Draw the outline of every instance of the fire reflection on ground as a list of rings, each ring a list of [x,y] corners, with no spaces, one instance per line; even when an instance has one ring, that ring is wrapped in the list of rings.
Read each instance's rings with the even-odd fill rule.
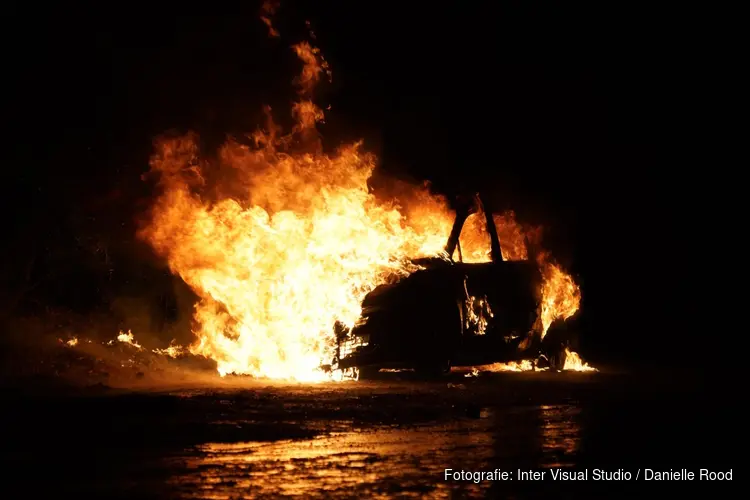
[[[530,470],[544,467],[612,464],[617,467],[640,463],[645,455],[664,463],[679,456],[687,460],[719,463],[723,456],[718,450],[729,441],[716,433],[737,428],[725,425],[732,406],[718,405],[707,395],[691,395],[699,380],[669,376],[596,373],[492,373],[469,379],[459,375],[447,383],[388,380],[346,384],[271,384],[242,381],[244,386],[130,392],[99,387],[69,392],[6,392],[0,427],[6,430],[0,455],[0,464],[30,474],[10,474],[2,488],[19,493],[8,498],[67,496],[73,498],[250,498],[300,493],[306,497],[449,497],[494,496],[504,498],[543,487],[559,493],[557,482],[499,481],[444,481],[446,467],[458,471]],[[27,481],[33,471],[43,471],[43,481]],[[715,433],[694,433],[708,425]]]
[[[532,467],[574,464],[580,430],[576,418],[581,409],[568,405],[503,409],[477,408],[468,412],[466,417],[447,424],[424,424],[405,428],[385,426],[356,432],[339,432],[304,440],[288,440],[272,442],[208,443],[192,449],[185,473],[174,477],[171,482],[187,498],[229,499],[241,495],[257,496],[316,495],[327,496],[389,498],[396,494],[403,496],[449,496],[457,492],[470,496],[487,494],[493,483],[447,482],[443,480],[445,468],[484,471],[500,468],[514,470],[522,463]]]
[[[540,426],[542,437],[542,444],[544,459],[543,466],[554,467],[571,467],[575,465],[576,455],[580,447],[581,437],[580,426],[578,418],[581,410],[577,406],[565,405],[544,405],[539,407],[540,417]]]

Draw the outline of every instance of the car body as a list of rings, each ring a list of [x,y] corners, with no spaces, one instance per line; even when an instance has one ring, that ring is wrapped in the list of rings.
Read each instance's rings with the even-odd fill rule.
[[[491,211],[477,194],[457,206],[454,224],[446,246],[444,256],[418,260],[420,269],[395,283],[380,286],[367,295],[362,304],[362,318],[351,331],[340,330],[338,337],[337,365],[343,369],[356,368],[360,374],[373,373],[383,368],[412,369],[425,373],[435,374],[446,371],[452,366],[466,366],[526,360],[535,364],[540,360],[552,369],[559,370],[564,366],[567,338],[557,333],[562,330],[556,323],[542,340],[540,309],[542,275],[533,253],[527,260],[507,261],[503,259]],[[480,211],[484,213],[491,242],[491,261],[479,263],[456,262],[452,258],[457,246],[460,254],[459,237],[467,216]]]

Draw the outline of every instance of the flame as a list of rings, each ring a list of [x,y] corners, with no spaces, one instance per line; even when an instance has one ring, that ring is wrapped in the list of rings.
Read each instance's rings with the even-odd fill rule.
[[[467,279],[464,279],[464,291],[466,295],[466,303],[467,317],[465,318],[464,327],[468,329],[473,328],[477,335],[484,335],[490,319],[494,316],[492,312],[488,301],[486,297],[479,298],[469,295],[467,284]]]
[[[569,274],[565,273],[559,266],[549,261],[546,253],[540,253],[538,260],[544,279],[542,287],[542,298],[540,318],[542,325],[542,335],[546,333],[553,321],[560,319],[564,320],[574,315],[580,307],[581,296],[580,289]]]
[[[578,354],[566,348],[567,355],[564,367],[563,369],[566,371],[574,371],[595,372],[599,370],[591,366],[584,362]]]
[[[496,363],[489,365],[478,367],[478,371],[499,372],[519,372],[530,371],[535,369],[532,362],[529,360],[521,360],[523,361],[504,363]]]
[[[152,349],[152,353],[163,355],[172,358],[176,358],[184,354],[185,354],[185,348],[176,344],[175,344],[174,339],[167,348],[160,349],[158,348]]]
[[[135,341],[133,333],[129,329],[127,333],[120,331],[116,339],[120,342],[132,345],[134,347],[139,350],[143,348],[140,344]]]
[[[514,211],[508,211],[502,214],[494,214],[493,218],[498,234],[498,238],[501,244],[501,252],[504,260],[509,261],[528,260],[528,254],[526,242],[528,234],[534,234],[537,230],[524,228],[516,222]],[[465,222],[460,241],[461,251],[461,261],[468,263],[490,262],[490,237],[487,231],[484,213],[481,208],[476,213],[469,215]]]
[[[531,360],[522,360],[522,361],[503,363],[496,363],[485,365],[481,365],[470,367],[465,375],[467,377],[473,377],[477,376],[482,372],[526,372],[535,370],[540,371],[548,371],[546,367],[543,368],[535,367]],[[584,362],[578,354],[566,348],[567,357],[562,371],[589,372],[597,372],[597,369]],[[466,371],[466,369],[460,370],[452,370],[454,371]]]
[[[295,126],[284,136],[267,109],[268,122],[264,130],[259,130],[244,140],[229,140],[220,150],[217,158],[211,161],[202,156],[195,134],[156,141],[150,169],[157,175],[162,192],[154,204],[150,220],[139,233],[200,298],[195,308],[196,340],[188,350],[216,361],[220,375],[231,373],[301,381],[318,381],[328,377],[319,367],[331,361],[337,322],[350,329],[360,317],[362,299],[377,286],[418,270],[412,258],[440,255],[453,223],[453,215],[444,198],[430,194],[427,186],[414,187],[396,200],[379,200],[368,185],[377,160],[357,143],[344,146],[331,155],[323,151],[315,126],[324,120],[324,112],[311,101],[312,92],[323,76],[332,76],[318,49],[305,42],[292,46],[303,66],[296,83],[299,100],[291,105]],[[555,318],[571,316],[579,306],[574,282],[558,268],[544,262],[543,332]],[[464,263],[489,261],[489,248],[483,213],[471,214],[461,235],[460,246]],[[527,260],[526,233],[510,212],[494,216],[505,259]],[[269,17],[275,10],[269,2],[262,19],[273,30]],[[119,341],[133,343],[131,332],[118,336]]]

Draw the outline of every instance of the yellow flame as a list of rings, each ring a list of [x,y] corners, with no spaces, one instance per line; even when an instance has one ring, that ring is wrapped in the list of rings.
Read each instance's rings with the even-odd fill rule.
[[[544,279],[542,290],[541,318],[543,335],[546,333],[553,321],[560,319],[564,320],[569,318],[577,312],[580,306],[581,297],[580,290],[570,275],[566,273],[557,265],[547,260],[547,254],[540,254],[539,263]]]
[[[118,333],[117,339],[119,342],[128,344],[140,350],[142,346],[134,340],[134,335],[129,329],[127,333],[122,332],[122,331]]]
[[[161,349],[157,348],[151,350],[153,353],[162,355],[173,358],[176,358],[185,354],[186,351],[185,348],[174,343],[174,341],[166,348]]]
[[[564,367],[564,371],[575,371],[590,372],[594,372],[598,371],[597,369],[584,362],[579,355],[575,352],[566,349],[567,355]]]

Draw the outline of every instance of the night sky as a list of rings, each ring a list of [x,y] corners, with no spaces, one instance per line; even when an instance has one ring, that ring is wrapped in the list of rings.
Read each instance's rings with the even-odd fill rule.
[[[153,137],[169,129],[197,130],[206,141],[220,143],[227,134],[255,129],[264,103],[281,112],[293,96],[290,81],[300,67],[288,46],[305,38],[308,19],[333,73],[333,82],[319,89],[318,104],[332,107],[321,133],[330,147],[359,137],[379,156],[385,172],[431,182],[445,194],[479,187],[492,194],[495,206],[514,209],[521,219],[546,225],[549,246],[583,286],[584,306],[581,319],[590,351],[632,359],[673,352],[676,332],[693,343],[704,333],[697,319],[682,312],[697,309],[695,260],[701,251],[692,231],[696,221],[694,186],[706,184],[666,145],[679,142],[686,126],[685,100],[695,101],[695,82],[685,83],[680,40],[655,13],[578,10],[565,5],[552,10],[498,8],[494,2],[476,2],[474,7],[434,7],[432,2],[285,2],[276,20],[282,39],[269,39],[254,1],[239,7],[160,6],[143,10],[107,5],[50,8],[42,13],[17,12],[19,36],[5,34],[5,63],[12,88],[4,93],[11,126],[12,160],[6,164],[10,186],[3,201],[13,218],[12,241],[44,241],[70,212],[85,205],[121,227],[126,240],[137,209],[149,195],[139,176],[146,170]],[[5,246],[17,255],[24,252],[22,243]]]

